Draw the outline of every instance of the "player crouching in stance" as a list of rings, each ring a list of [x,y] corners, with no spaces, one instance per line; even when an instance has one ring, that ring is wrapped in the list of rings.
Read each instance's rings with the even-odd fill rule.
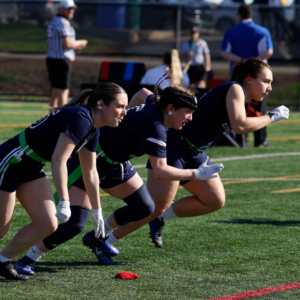
[[[156,173],[161,180],[189,180],[195,178],[195,173],[199,174],[198,180],[202,170],[180,170],[167,165],[166,158],[167,126],[179,130],[192,118],[192,113],[198,105],[193,92],[182,87],[172,86],[164,90],[159,101],[153,99],[155,95],[144,88],[133,97],[152,98],[151,102],[128,110],[127,115],[117,128],[105,127],[101,129],[98,146],[97,167],[100,179],[100,186],[107,193],[124,201],[127,205],[118,209],[105,220],[105,230],[107,234],[117,228],[131,222],[137,222],[151,215],[155,209],[153,201],[142,179],[128,161],[133,157],[148,154],[153,165],[157,166]],[[36,261],[45,253],[70,239],[80,232],[76,229],[77,223],[83,228],[87,221],[90,208],[85,186],[81,177],[72,184],[69,191],[72,211],[76,212],[76,220],[71,220],[65,224],[59,226],[58,230],[30,250],[27,255],[32,261]],[[101,264],[116,264],[110,257],[119,253],[112,245],[120,238],[111,234],[106,241],[96,239],[92,230],[83,237],[84,244],[92,250]],[[72,157],[68,164],[69,172],[73,171],[77,164]],[[222,166],[215,167],[209,166],[210,176],[221,170]],[[27,265],[33,272],[32,265]],[[26,267],[19,271],[26,272]],[[38,255],[33,254],[38,251]],[[158,89],[157,85],[156,94]]]
[[[103,220],[99,195],[99,179],[96,167],[96,150],[99,134],[99,126],[117,126],[126,113],[125,108],[127,104],[127,94],[118,86],[111,83],[99,84],[95,91],[83,91],[72,99],[70,103],[60,108],[33,124],[20,134],[0,145],[0,238],[4,237],[8,230],[13,213],[16,195],[27,212],[32,222],[21,229],[0,253],[0,276],[13,280],[25,280],[29,277],[20,274],[11,266],[11,260],[22,252],[31,247],[57,229],[57,220],[55,216],[62,222],[66,222],[73,217],[71,213],[67,181],[68,176],[67,169],[67,160],[77,152],[82,168],[83,177],[93,212],[95,233],[98,237],[104,233]],[[60,199],[57,214],[50,185],[43,170],[44,162],[51,162],[53,179]],[[113,89],[119,91],[113,96],[103,97],[104,93]],[[118,108],[122,104],[122,109]]]
[[[271,85],[273,78],[270,66],[259,59],[253,58],[248,60],[244,63],[237,64],[232,76],[232,80],[218,86],[207,93],[198,102],[197,108],[193,115],[193,120],[185,125],[181,131],[169,129],[167,141],[167,162],[170,167],[181,169],[196,169],[207,164],[208,168],[211,163],[204,151],[208,148],[221,133],[232,128],[237,133],[250,133],[282,119],[288,119],[289,111],[286,107],[280,106],[265,116],[250,118],[246,116],[245,104],[252,99],[260,102],[272,90]],[[112,234],[121,238],[136,230],[151,220],[150,227],[150,238],[159,249],[163,245],[161,232],[165,222],[171,219],[204,215],[221,209],[225,203],[225,191],[219,176],[205,180],[180,180],[183,187],[192,194],[173,203],[179,184],[179,180],[167,181],[157,180],[157,167],[150,158],[148,176],[147,187],[155,203],[155,212],[149,217],[141,221],[128,224],[117,229]]]
[[[272,90],[271,84],[273,80],[273,75],[270,66],[258,58],[252,58],[243,63],[238,63],[234,69],[231,80],[218,86],[210,91],[200,99],[192,121],[180,132],[171,129],[168,134],[168,164],[181,168],[185,168],[191,163],[196,167],[203,161],[200,156],[206,156],[204,150],[209,147],[219,134],[232,128],[238,134],[254,132],[274,122],[289,118],[289,109],[283,105],[260,117],[246,117],[245,104],[251,100],[262,101]],[[193,195],[185,197],[173,203],[179,182],[168,183],[157,181],[154,176],[150,164],[148,164],[148,189],[157,206],[157,210],[163,213],[150,223],[150,237],[157,247],[162,247],[163,243],[161,233],[165,222],[172,219],[194,217],[213,212],[223,207],[225,203],[225,192],[220,177],[202,181],[181,181],[182,186]],[[179,152],[188,159],[178,165]],[[181,141],[180,150],[176,148]]]

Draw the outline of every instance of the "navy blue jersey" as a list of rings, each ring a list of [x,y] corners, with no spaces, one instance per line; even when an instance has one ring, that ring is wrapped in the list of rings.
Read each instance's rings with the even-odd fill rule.
[[[228,81],[219,85],[205,94],[198,102],[198,107],[193,114],[193,119],[189,122],[179,131],[171,128],[168,132],[171,134],[178,134],[188,139],[193,144],[199,148],[204,150],[210,146],[220,133],[231,130],[231,128],[226,106],[226,98],[228,90],[233,84],[237,84],[241,86],[245,92],[244,88],[239,82],[233,81]]]
[[[162,113],[156,109],[156,103],[147,103],[128,110],[126,115],[117,128],[107,127],[101,127],[101,134],[99,140],[101,148],[108,157],[113,160],[121,163],[126,161],[135,156],[141,156],[145,154],[161,158],[166,158],[166,144],[167,136],[166,127],[165,127]]]
[[[80,150],[84,145],[90,152],[96,152],[97,144],[99,136],[99,130],[94,128],[93,127],[92,112],[90,107],[84,106],[73,106],[56,111],[44,117],[28,127],[25,131],[26,140],[29,147],[45,160],[50,161],[56,146],[59,137],[62,132],[68,135],[73,140],[76,145],[75,149],[73,151],[72,155]]]

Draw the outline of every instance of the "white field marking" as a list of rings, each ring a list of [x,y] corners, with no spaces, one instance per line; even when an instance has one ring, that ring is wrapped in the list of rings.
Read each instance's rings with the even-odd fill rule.
[[[253,155],[241,156],[229,157],[219,158],[209,159],[213,162],[220,162],[227,161],[240,160],[251,159],[262,158],[286,156],[299,156],[300,154],[300,152],[292,152],[288,153],[277,153],[261,154]],[[146,166],[145,164],[140,164],[138,165],[134,165],[134,167],[135,169],[147,167]]]

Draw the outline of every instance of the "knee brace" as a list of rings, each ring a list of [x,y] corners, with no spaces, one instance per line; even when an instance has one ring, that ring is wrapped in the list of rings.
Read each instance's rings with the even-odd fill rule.
[[[148,190],[144,184],[140,188],[129,196],[127,198],[123,199],[128,205],[121,208],[115,211],[114,214],[115,219],[118,225],[121,226],[133,221],[138,221],[143,219],[147,217],[153,213],[155,209],[155,205],[153,200],[150,195]]]
[[[47,249],[52,250],[61,244],[66,242],[74,237],[83,231],[88,220],[90,214],[90,210],[84,207],[78,206],[71,206],[71,216],[68,222],[59,225],[56,231],[52,234],[44,239],[43,242]]]

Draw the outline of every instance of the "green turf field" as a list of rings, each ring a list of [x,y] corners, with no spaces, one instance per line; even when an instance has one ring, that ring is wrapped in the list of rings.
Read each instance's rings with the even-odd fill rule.
[[[271,149],[257,149],[253,147],[253,136],[249,135],[248,148],[244,150],[231,147],[215,147],[207,150],[210,158],[223,163],[225,167],[221,174],[226,189],[227,199],[225,207],[216,213],[196,218],[171,220],[167,223],[163,233],[164,245],[161,249],[155,248],[148,237],[148,227],[144,227],[119,242],[116,246],[120,251],[120,256],[115,259],[121,264],[117,266],[100,266],[92,253],[85,248],[81,242],[82,234],[48,254],[35,267],[36,275],[26,282],[10,282],[0,278],[0,299],[171,299],[209,299],[296,282],[300,282],[300,269],[299,265],[300,237],[300,113],[293,112],[289,121],[283,121],[268,126],[268,140],[271,145]],[[17,134],[27,126],[47,113],[47,105],[39,103],[0,102],[0,143]],[[20,227],[31,222],[21,205],[17,204],[9,233],[1,241],[1,249],[8,242]],[[300,288],[261,296],[252,299],[300,299]],[[104,218],[124,203],[112,197],[102,195],[101,199],[104,210]],[[129,271],[140,275],[139,280],[125,281],[114,279],[114,275],[121,271]],[[228,160],[222,158],[281,153],[281,156]],[[133,164],[145,164],[147,157],[133,159]],[[183,189],[179,189],[176,199],[189,194]],[[138,168],[141,177],[146,177],[146,168]],[[84,233],[92,229],[91,218]],[[288,157],[286,153],[299,153]],[[49,164],[45,171],[50,172]]]

